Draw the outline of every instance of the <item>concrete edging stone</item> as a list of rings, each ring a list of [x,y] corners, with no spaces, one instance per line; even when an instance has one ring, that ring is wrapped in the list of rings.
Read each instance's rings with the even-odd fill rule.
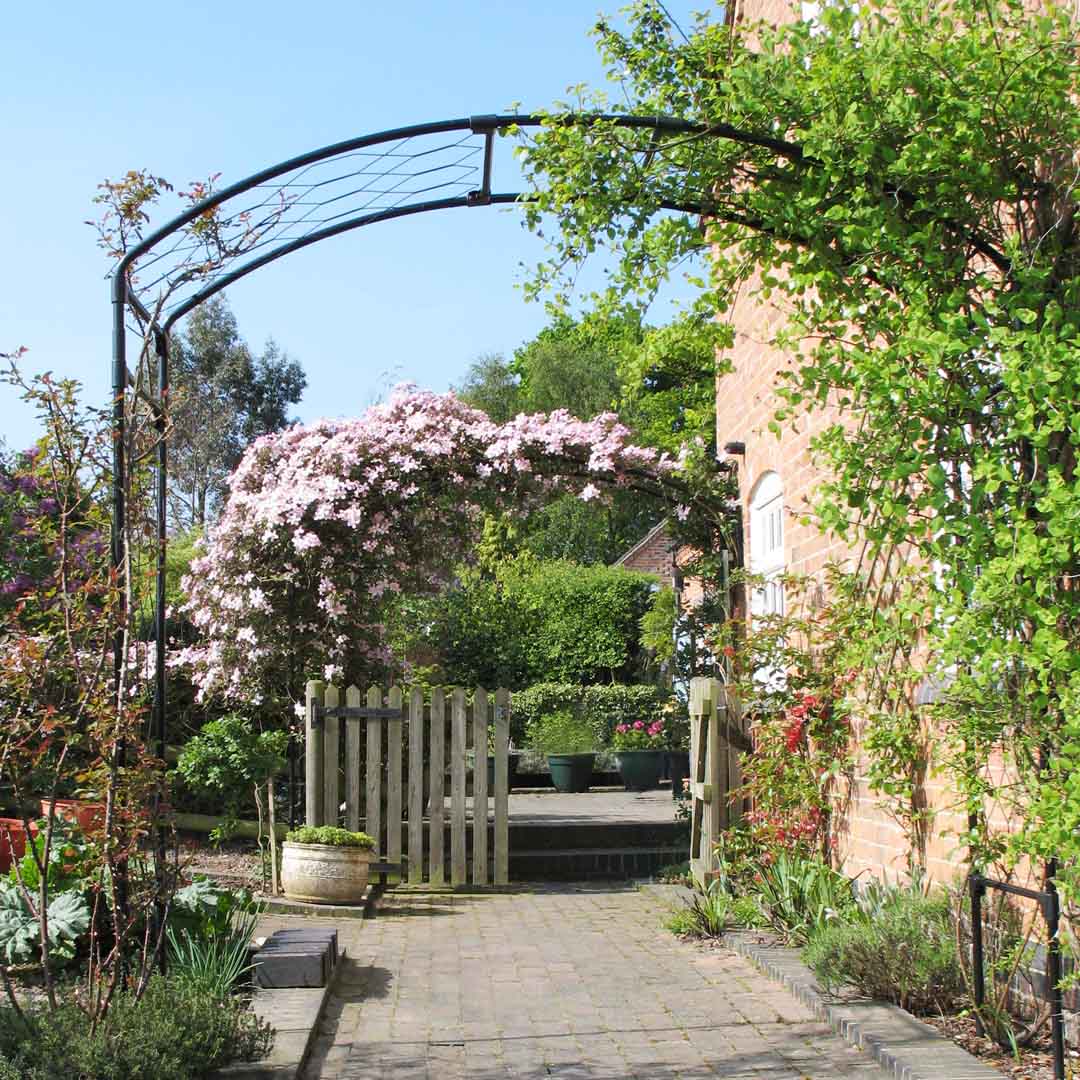
[[[778,982],[848,1043],[865,1051],[885,1070],[898,1080],[1001,1080],[1001,1072],[979,1060],[942,1034],[896,1005],[863,999],[843,1000],[831,996],[820,988],[813,973],[801,959],[800,950],[775,944],[759,931],[728,931],[721,940],[723,945],[752,962],[764,974]],[[685,886],[648,884],[641,889],[660,899],[685,901],[693,896],[693,891]]]

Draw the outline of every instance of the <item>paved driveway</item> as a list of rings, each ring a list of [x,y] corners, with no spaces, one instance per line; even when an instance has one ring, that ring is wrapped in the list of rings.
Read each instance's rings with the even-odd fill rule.
[[[846,1046],[788,993],[723,948],[705,950],[678,941],[661,927],[665,905],[655,897],[619,886],[568,886],[505,894],[461,895],[386,894],[378,915],[352,931],[341,926],[351,962],[341,975],[306,1075],[308,1079],[380,1078],[436,1080],[514,1078],[593,1080],[734,1077],[779,1080],[881,1079],[886,1075],[863,1054]]]

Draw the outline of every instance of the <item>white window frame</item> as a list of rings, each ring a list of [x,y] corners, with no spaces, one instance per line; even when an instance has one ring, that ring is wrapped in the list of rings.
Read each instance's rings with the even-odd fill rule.
[[[768,471],[759,478],[752,491],[749,506],[750,553],[749,570],[751,575],[764,581],[753,587],[750,598],[751,618],[774,615],[782,616],[785,612],[784,592],[782,579],[786,571],[785,528],[783,500],[783,485],[780,475],[774,471]]]

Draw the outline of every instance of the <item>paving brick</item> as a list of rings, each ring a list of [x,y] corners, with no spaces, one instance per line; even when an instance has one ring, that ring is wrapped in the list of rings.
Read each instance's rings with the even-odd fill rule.
[[[663,894],[609,885],[542,887],[505,894],[387,895],[373,919],[340,929],[346,959],[307,1073],[308,1080],[356,1080],[379,1077],[490,1080],[541,1078],[703,1080],[708,1077],[828,1077],[839,1080],[885,1076],[863,1053],[848,1050],[805,1005],[765,980],[746,961],[723,950],[707,953],[673,938],[661,928],[667,902]]]

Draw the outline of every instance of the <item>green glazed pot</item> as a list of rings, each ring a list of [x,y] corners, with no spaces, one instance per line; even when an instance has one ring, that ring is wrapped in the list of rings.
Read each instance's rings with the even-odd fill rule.
[[[594,752],[582,754],[549,754],[547,759],[553,782],[557,790],[564,793],[575,793],[584,792],[589,789],[595,756]]]
[[[625,789],[632,791],[646,791],[658,788],[666,753],[666,750],[634,750],[615,752],[615,758]]]

